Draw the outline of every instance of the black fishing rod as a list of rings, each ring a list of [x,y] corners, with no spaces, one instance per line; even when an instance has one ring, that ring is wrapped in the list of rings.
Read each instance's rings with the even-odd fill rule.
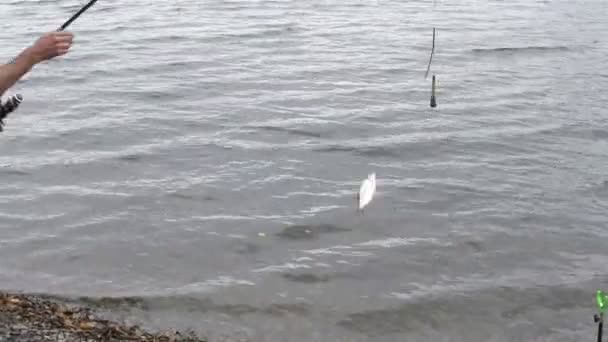
[[[59,32],[64,30],[74,21],[98,1],[99,0],[92,0],[83,7],[67,21],[59,28]]]
[[[23,100],[23,96],[21,94],[17,94],[10,97],[3,105],[0,100],[0,132],[4,131],[3,130],[4,123],[3,121],[9,114],[17,109]],[[58,31],[63,31],[79,17],[97,2],[99,0],[91,0],[76,13],[63,24],[59,27]],[[15,58],[8,63],[10,64],[15,63]]]

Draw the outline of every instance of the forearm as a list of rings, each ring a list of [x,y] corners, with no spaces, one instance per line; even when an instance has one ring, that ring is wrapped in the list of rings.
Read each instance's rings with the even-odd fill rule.
[[[35,64],[37,64],[37,60],[30,51],[29,49],[26,49],[15,59],[14,63],[2,65],[0,65],[0,95],[4,94],[11,87],[21,78],[32,69]]]

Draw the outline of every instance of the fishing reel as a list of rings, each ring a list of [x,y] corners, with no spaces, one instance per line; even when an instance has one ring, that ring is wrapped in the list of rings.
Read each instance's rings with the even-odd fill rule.
[[[3,130],[3,127],[5,124],[3,120],[11,113],[17,109],[23,100],[23,99],[22,95],[18,94],[11,96],[5,103],[1,103],[1,100],[0,103],[0,132],[4,131]]]

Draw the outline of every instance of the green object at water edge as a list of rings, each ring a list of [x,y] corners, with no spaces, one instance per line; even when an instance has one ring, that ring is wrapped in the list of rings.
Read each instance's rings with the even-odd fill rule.
[[[602,313],[604,312],[607,299],[607,296],[600,290],[598,290],[596,294],[596,299],[599,312]]]

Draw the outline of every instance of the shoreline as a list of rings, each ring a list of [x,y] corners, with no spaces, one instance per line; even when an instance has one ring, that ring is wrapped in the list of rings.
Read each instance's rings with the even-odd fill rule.
[[[39,342],[54,341],[70,342],[117,341],[140,341],[203,342],[208,342],[206,338],[199,337],[190,332],[173,331],[169,332],[152,332],[143,330],[138,326],[105,319],[92,308],[81,304],[75,305],[67,304],[55,299],[39,295],[0,291],[0,341],[20,342],[33,341]]]

